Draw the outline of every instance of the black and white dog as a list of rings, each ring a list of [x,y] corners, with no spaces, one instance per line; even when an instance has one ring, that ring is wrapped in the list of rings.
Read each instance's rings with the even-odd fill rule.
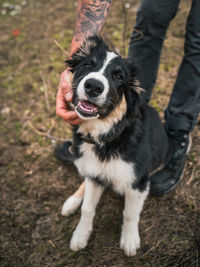
[[[78,116],[83,119],[82,123],[74,128],[73,134],[73,150],[76,158],[74,162],[80,174],[85,180],[85,191],[82,185],[77,194],[77,192],[63,203],[62,215],[68,215],[75,211],[83,200],[81,211],[81,218],[73,234],[70,245],[72,250],[78,250],[84,248],[87,244],[92,230],[96,207],[106,186],[110,186],[117,192],[125,196],[125,205],[123,213],[123,223],[120,244],[126,255],[131,256],[136,253],[136,249],[140,247],[140,239],[138,229],[139,217],[148,194],[150,186],[150,181],[148,175],[160,165],[164,163],[168,160],[170,149],[167,136],[157,113],[152,107],[141,103],[140,99],[141,89],[136,79],[136,69],[133,63],[129,59],[124,59],[117,53],[109,50],[106,44],[98,37],[91,37],[83,45],[67,62],[70,67],[73,74],[73,84],[74,98],[73,102]]]

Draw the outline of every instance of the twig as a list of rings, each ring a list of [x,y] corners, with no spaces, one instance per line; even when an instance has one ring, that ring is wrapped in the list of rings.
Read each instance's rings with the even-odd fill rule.
[[[123,35],[123,55],[125,58],[126,54],[126,40],[127,24],[127,11],[126,4],[124,3],[122,3],[122,11],[124,19]],[[134,41],[136,41],[140,39],[144,36],[142,32],[134,28],[133,27],[133,32],[137,32],[139,35],[139,37],[134,39]]]
[[[47,132],[46,136],[48,136],[46,137],[52,140],[63,142],[67,141],[65,140],[67,139],[58,138],[54,136],[51,135],[51,133],[55,126],[55,122],[52,118],[51,122],[51,126]]]
[[[48,89],[45,77],[43,77],[45,76],[41,74],[43,83],[44,93],[45,100],[47,109],[47,111],[50,111],[50,105],[48,95]]]
[[[64,53],[68,58],[69,56],[69,52],[68,52],[59,44],[57,40],[54,40],[54,42]]]
[[[45,136],[46,138],[47,134],[46,132],[43,132],[39,130],[34,126],[30,120],[29,120],[24,124],[24,128],[25,126],[29,126],[37,135],[44,136]]]
[[[125,58],[126,54],[125,56],[126,52],[126,43],[125,41],[126,37],[127,23],[127,13],[125,5],[125,3],[122,3],[122,11],[124,19],[123,35],[123,55]]]
[[[155,226],[153,225],[152,225],[146,229],[145,230],[146,233]]]
[[[27,64],[28,66],[28,61],[24,61],[26,62],[23,62],[19,65],[18,70],[19,71],[23,69]]]
[[[107,43],[108,43],[110,48],[112,49],[110,50],[114,50],[115,48],[115,46],[112,42],[108,36],[108,34],[104,32],[105,33],[102,33],[103,38],[106,42]]]
[[[194,177],[194,175],[195,167],[193,167],[192,173],[189,179],[186,183],[186,185],[189,185],[192,181]]]
[[[47,132],[43,132],[37,129],[30,120],[27,121],[24,126],[28,125],[37,135],[43,136],[49,138],[49,139],[61,142],[65,142],[66,140],[67,139],[58,138],[51,135],[51,132],[55,126],[55,122],[52,118],[51,122],[51,126]]]
[[[143,254],[143,257],[146,255],[155,248],[158,247],[159,243],[160,245],[161,240],[157,242],[157,244],[152,247],[147,251]]]
[[[55,248],[56,247],[54,243],[50,240],[49,241],[49,242],[52,246],[53,247]]]

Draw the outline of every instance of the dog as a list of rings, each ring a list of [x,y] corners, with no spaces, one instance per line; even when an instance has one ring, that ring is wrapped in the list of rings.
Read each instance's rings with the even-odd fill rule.
[[[73,152],[75,156],[74,163],[85,182],[74,195],[67,199],[62,208],[62,214],[67,216],[75,211],[83,201],[81,209],[81,218],[73,234],[70,244],[70,248],[75,251],[86,247],[92,230],[96,207],[106,187],[110,186],[116,192],[125,197],[125,204],[123,214],[123,222],[120,241],[120,246],[128,257],[136,254],[136,250],[140,247],[140,238],[138,228],[140,214],[143,208],[143,204],[149,193],[151,183],[149,175],[152,171],[168,161],[170,153],[170,146],[166,132],[155,109],[144,103],[140,98],[143,91],[137,80],[137,70],[133,61],[129,59],[123,59],[118,53],[111,51],[100,37],[95,36],[87,39],[79,49],[66,61],[73,74],[73,81],[72,86],[74,95],[73,99],[74,109],[83,122],[73,128]]]

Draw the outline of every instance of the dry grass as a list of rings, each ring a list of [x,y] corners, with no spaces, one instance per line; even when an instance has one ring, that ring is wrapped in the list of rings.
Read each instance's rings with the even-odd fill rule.
[[[188,158],[183,179],[178,188],[171,193],[161,198],[148,198],[141,219],[140,227],[142,246],[135,257],[127,258],[119,248],[119,241],[122,218],[123,199],[110,191],[106,192],[99,206],[94,226],[94,231],[87,248],[79,252],[72,252],[69,248],[70,237],[79,219],[79,212],[68,218],[61,217],[60,210],[63,202],[79,186],[80,180],[74,167],[68,166],[62,166],[54,159],[53,152],[56,143],[46,134],[50,131],[50,135],[62,139],[69,138],[71,134],[69,126],[55,115],[55,96],[60,74],[65,67],[64,63],[65,55],[54,43],[54,38],[68,51],[72,35],[75,12],[74,1],[58,1],[52,0],[38,1],[30,0],[19,15],[14,17],[6,16],[0,16],[1,21],[0,26],[1,39],[0,48],[0,109],[5,111],[0,117],[0,204],[0,266],[12,267],[19,266],[89,266],[98,267],[107,266],[112,267],[137,266],[198,266],[200,247],[200,153],[200,124],[198,124],[193,134],[193,146]],[[184,31],[185,20],[189,9],[188,1],[182,1],[179,11],[169,30],[163,51],[158,79],[151,103],[163,116],[162,110],[166,107],[183,53]],[[112,9],[103,33],[106,39],[119,51],[123,51],[123,21],[121,14],[121,1],[115,0]],[[126,39],[126,51],[132,26],[135,20],[136,10],[139,0],[130,0],[131,7],[127,10],[128,21]],[[16,38],[12,33],[14,29],[19,29],[20,33]]]

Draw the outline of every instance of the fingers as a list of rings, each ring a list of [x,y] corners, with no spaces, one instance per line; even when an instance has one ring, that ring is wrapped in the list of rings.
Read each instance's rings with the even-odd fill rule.
[[[71,102],[72,100],[73,94],[72,90],[70,86],[71,84],[71,80],[70,82],[71,77],[69,76],[69,72],[70,71],[66,70],[61,75],[59,87],[58,92],[56,98],[56,114],[59,116],[65,121],[71,124],[76,125],[80,123],[81,123],[81,119],[77,116],[76,112],[73,111],[68,108],[67,102]]]
[[[71,102],[72,101],[73,93],[71,86],[72,79],[72,75],[70,71],[69,73],[69,70],[65,70],[61,75],[60,79],[59,88],[62,92],[62,95],[66,97],[65,98],[67,102]]]
[[[76,113],[75,112],[68,109],[67,104],[60,88],[59,88],[56,98],[56,114],[65,120],[65,121],[77,119],[78,117]]]
[[[82,121],[79,117],[76,119],[68,121],[69,123],[73,125],[77,125],[81,123]]]

